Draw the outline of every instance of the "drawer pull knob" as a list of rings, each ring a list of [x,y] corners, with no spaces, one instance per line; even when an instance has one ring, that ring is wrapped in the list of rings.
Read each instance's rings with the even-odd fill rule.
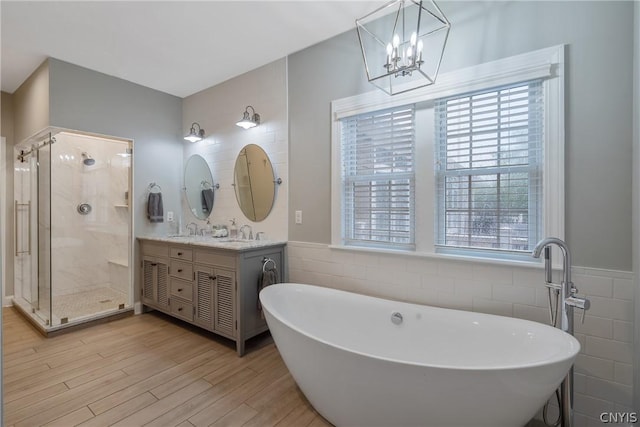
[[[179,272],[177,273],[180,273],[184,270],[181,269],[176,270]]]
[[[178,252],[177,254],[178,256],[182,256],[183,253],[182,252]]]
[[[178,311],[182,311],[183,309],[184,308],[180,307],[179,306]]]
[[[212,280],[216,280],[217,278],[217,276],[209,276],[209,279]]]
[[[178,292],[182,292],[182,288],[178,288],[177,290]]]

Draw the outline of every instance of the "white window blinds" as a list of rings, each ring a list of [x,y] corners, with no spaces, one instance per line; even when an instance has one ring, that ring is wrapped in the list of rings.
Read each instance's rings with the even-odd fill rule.
[[[489,249],[514,252],[531,250],[541,236],[542,224],[542,164],[544,104],[542,82],[538,80],[444,99],[436,101],[436,171],[438,191],[437,244],[442,247]]]
[[[414,172],[414,148],[415,132],[414,127],[415,115],[413,106],[404,106],[347,117],[341,120],[341,132],[343,229],[342,234],[344,244],[413,249],[415,245],[414,230],[415,181]]]

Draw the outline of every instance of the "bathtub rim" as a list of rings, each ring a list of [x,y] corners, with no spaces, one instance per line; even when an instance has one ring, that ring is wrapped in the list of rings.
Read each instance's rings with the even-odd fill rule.
[[[289,328],[306,337],[336,349],[360,356],[374,359],[385,362],[401,364],[418,367],[425,367],[446,370],[471,371],[499,371],[535,368],[553,364],[561,364],[573,359],[571,366],[575,363],[575,359],[581,350],[581,344],[575,337],[559,329],[539,322],[512,317],[433,306],[429,305],[383,298],[316,285],[289,282],[275,284],[262,289],[259,296],[262,308],[272,316]],[[265,304],[262,298],[263,292],[271,293],[277,291],[268,289],[276,287],[307,287],[340,293],[344,293],[361,297],[371,298],[398,303],[428,307],[437,311],[452,311],[475,314],[484,317],[496,317],[508,319],[521,323],[528,323],[557,330],[557,332],[566,335],[575,350],[574,354],[568,354],[564,357],[530,363],[514,365],[474,366],[435,364],[423,363],[380,356],[360,351],[330,342],[308,333],[279,316],[274,315],[273,311],[269,309],[269,304]]]

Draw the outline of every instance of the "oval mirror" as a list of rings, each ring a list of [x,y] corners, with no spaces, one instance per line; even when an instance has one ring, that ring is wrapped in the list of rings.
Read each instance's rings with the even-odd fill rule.
[[[214,191],[212,174],[207,163],[204,158],[199,155],[192,155],[187,161],[185,168],[185,173],[184,177],[186,198],[191,211],[196,218],[203,220],[208,218],[213,207],[214,197]]]
[[[273,206],[275,195],[275,182],[273,168],[269,158],[263,149],[257,145],[253,144],[249,144],[244,147],[237,156],[234,172],[234,183],[236,198],[242,211],[247,218],[253,221],[262,221],[267,217]]]

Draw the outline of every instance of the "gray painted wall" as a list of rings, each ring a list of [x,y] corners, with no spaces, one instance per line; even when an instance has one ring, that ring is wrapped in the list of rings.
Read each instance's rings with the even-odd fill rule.
[[[574,254],[574,265],[631,271],[632,179],[632,114],[633,2],[441,2],[440,7],[453,24],[441,69],[445,72],[558,44],[567,44],[566,127],[566,238]],[[289,222],[290,240],[323,243],[330,243],[330,100],[374,90],[366,81],[356,34],[352,31],[289,56],[290,195]],[[304,223],[296,226],[293,221],[295,210],[303,210]]]
[[[0,117],[0,136],[6,137],[5,158],[5,166],[7,173],[7,180],[0,185],[5,185],[6,191],[6,198],[0,209],[4,210],[6,224],[6,228],[3,230],[5,245],[3,253],[5,257],[5,267],[1,274],[5,279],[5,295],[13,295],[14,284],[13,283],[13,271],[14,229],[13,204],[14,196],[13,185],[13,175],[14,161],[13,157],[14,135],[14,118],[13,95],[5,92],[1,92],[0,106],[1,110]],[[0,297],[0,305],[2,301]]]
[[[633,408],[640,408],[640,276],[640,261],[639,257],[640,251],[640,139],[640,2],[635,1],[634,26],[634,102],[633,115],[634,119],[633,172],[633,224],[634,228],[633,237],[633,264],[635,291],[635,326],[634,324],[635,336],[634,387]]]
[[[50,59],[50,124],[54,126],[132,139],[134,143],[133,189],[134,235],[164,235],[170,230],[167,222],[156,224],[149,223],[145,215],[146,190],[150,182],[156,182],[162,187],[165,217],[167,211],[180,212],[180,183],[182,179],[182,165],[183,149],[181,132],[182,122],[182,99],[123,80],[58,60]],[[135,294],[138,301],[139,290],[136,286]]]
[[[49,125],[49,62],[47,59],[37,68],[13,94],[14,118],[14,132],[15,144],[19,143],[32,136],[45,128]]]

